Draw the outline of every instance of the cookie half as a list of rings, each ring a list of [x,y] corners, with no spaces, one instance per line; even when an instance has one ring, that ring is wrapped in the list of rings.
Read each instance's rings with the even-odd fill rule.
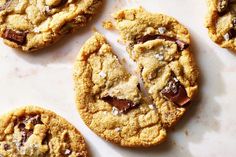
[[[4,39],[4,43],[14,48],[20,49],[24,51],[32,51],[40,49],[52,44],[56,42],[60,38],[64,35],[79,29],[80,27],[85,26],[88,21],[95,13],[95,12],[101,4],[102,0],[20,0],[22,1],[14,0],[0,0],[0,36]]]
[[[129,74],[121,64],[110,46],[102,35],[96,32],[84,45],[80,51],[76,60],[74,70],[74,76],[76,96],[76,101],[78,109],[82,118],[89,128],[93,130],[97,134],[107,140],[118,144],[122,146],[133,147],[141,147],[139,146],[147,147],[161,143],[166,137],[166,130],[162,123],[160,114],[153,104],[145,98],[139,88],[138,78]]]
[[[149,13],[142,8],[130,9],[120,11],[113,15],[116,21],[115,27],[120,33],[122,39],[127,46],[127,49],[130,56],[138,65],[140,75],[148,92],[152,97],[161,116],[162,123],[167,127],[173,126],[182,116],[186,109],[186,107],[193,98],[197,91],[198,87],[198,82],[197,82],[199,73],[193,58],[192,54],[189,49],[190,41],[190,36],[188,31],[186,28],[173,18],[166,15]]]
[[[88,155],[84,139],[74,126],[73,126],[68,122],[64,119],[52,112],[38,107],[29,106],[18,109],[5,115],[0,117],[0,157],[31,157],[29,156],[41,157],[87,157]]]
[[[225,48],[232,49],[230,50],[236,51],[236,1],[232,0],[207,0],[208,4],[208,14],[206,18],[206,27],[208,28],[208,32],[211,39],[216,43],[222,47]]]

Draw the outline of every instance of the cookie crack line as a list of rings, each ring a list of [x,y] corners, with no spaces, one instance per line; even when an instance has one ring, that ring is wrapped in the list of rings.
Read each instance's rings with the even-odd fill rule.
[[[147,147],[161,143],[167,136],[167,130],[175,124],[182,116],[186,110],[186,106],[190,101],[197,90],[197,75],[198,73],[189,50],[190,38],[187,29],[180,24],[174,19],[162,14],[152,14],[140,9],[126,9],[118,12],[115,16],[116,21],[115,28],[118,29],[124,43],[128,45],[127,49],[130,56],[139,67],[144,66],[144,71],[138,71],[142,79],[145,88],[153,104],[148,101],[142,90],[138,89],[139,82],[137,77],[129,73],[125,67],[120,62],[102,34],[96,33],[84,43],[75,62],[74,75],[76,98],[76,103],[81,116],[87,126],[91,129],[98,135],[107,140],[126,147]],[[164,66],[163,70],[156,74],[156,78],[152,80],[153,84],[146,78],[151,72],[160,67],[160,65]],[[163,57],[156,55],[163,54]],[[157,21],[160,19],[164,21]]]

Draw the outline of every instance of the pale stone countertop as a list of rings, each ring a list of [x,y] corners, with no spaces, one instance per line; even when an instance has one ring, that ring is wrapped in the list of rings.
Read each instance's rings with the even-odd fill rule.
[[[23,54],[6,46],[0,40],[0,115],[14,108],[28,104],[35,104],[52,110],[64,117],[79,129],[85,137],[91,152],[91,157],[223,157],[236,157],[236,151],[236,85],[235,81],[236,77],[236,55],[224,49],[220,48],[210,40],[204,27],[204,19],[207,11],[206,2],[203,0],[125,0],[106,0],[105,4],[96,18],[92,21],[88,27],[78,32],[64,38],[52,47],[44,49],[41,54],[33,55]],[[107,31],[102,26],[102,21],[109,19],[112,12],[121,8],[140,5],[152,12],[161,12],[172,16],[177,19],[189,29],[192,36],[192,49],[200,66],[201,74],[201,87],[199,97],[184,117],[173,130],[166,142],[159,146],[146,149],[128,149],[113,145],[103,140],[97,136],[87,128],[80,118],[75,106],[72,76],[73,63],[78,52],[81,46],[91,35],[94,27],[105,35],[113,46],[117,53],[121,58],[125,48],[123,45],[117,42],[118,37],[116,33]],[[131,64],[128,59],[127,64]]]

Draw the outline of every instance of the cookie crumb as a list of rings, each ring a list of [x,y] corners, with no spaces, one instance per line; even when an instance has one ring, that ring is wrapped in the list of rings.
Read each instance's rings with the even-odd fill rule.
[[[107,20],[108,21],[103,21],[103,27],[106,29],[113,29],[114,27],[111,21]]]
[[[106,76],[106,73],[102,71],[100,73],[99,71],[99,76],[103,78],[107,77]]]

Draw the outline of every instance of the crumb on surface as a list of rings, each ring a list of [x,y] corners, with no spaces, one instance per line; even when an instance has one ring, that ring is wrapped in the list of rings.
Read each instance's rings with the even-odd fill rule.
[[[106,29],[113,29],[114,27],[111,21],[109,20],[105,20],[107,21],[103,21],[103,27]]]

